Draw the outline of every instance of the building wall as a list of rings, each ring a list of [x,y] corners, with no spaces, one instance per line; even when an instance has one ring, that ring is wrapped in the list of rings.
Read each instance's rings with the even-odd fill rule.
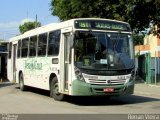
[[[151,53],[151,57],[158,57],[158,39],[156,35],[150,34],[151,35],[147,35],[144,39],[144,45],[149,45],[150,47],[149,53],[150,52]]]
[[[144,39],[144,43],[143,45],[139,45],[135,46],[135,52],[137,56],[138,54],[138,57],[136,58],[138,62],[137,65],[138,63],[139,76],[140,76],[146,81],[148,82],[146,83],[152,83],[156,84],[160,82],[160,37],[157,36],[159,35],[149,34],[151,35],[147,35]],[[159,34],[160,32],[160,31],[158,32]],[[160,30],[160,27],[159,28]]]

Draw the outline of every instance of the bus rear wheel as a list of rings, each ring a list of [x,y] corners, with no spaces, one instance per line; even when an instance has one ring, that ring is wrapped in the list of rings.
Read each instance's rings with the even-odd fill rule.
[[[57,77],[54,77],[51,82],[50,92],[50,96],[55,99],[55,100],[60,101],[64,100],[64,94],[60,93],[59,92],[59,88],[58,81]]]
[[[25,91],[26,89],[26,85],[25,87],[24,82],[23,73],[20,73],[19,80],[19,86],[21,91]]]

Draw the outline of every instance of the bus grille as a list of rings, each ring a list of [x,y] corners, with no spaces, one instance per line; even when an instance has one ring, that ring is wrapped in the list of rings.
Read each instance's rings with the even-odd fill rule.
[[[121,85],[125,84],[126,80],[127,79],[117,80],[97,80],[93,79],[89,79],[88,78],[87,83],[94,85]]]

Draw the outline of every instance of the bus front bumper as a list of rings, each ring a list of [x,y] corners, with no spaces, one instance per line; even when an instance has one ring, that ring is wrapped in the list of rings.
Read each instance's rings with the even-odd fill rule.
[[[101,95],[116,96],[128,94],[133,94],[134,90],[134,81],[132,81],[123,85],[92,85],[82,81],[78,80],[74,80],[72,86],[72,95],[75,96],[97,96]],[[109,88],[113,89],[113,91],[107,91],[106,93],[105,89],[106,89]]]

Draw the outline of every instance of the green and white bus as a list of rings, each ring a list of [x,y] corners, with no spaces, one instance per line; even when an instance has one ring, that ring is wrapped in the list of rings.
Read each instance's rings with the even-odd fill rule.
[[[134,64],[134,58],[132,34],[131,29],[129,24],[121,21],[105,19],[95,18],[80,18],[76,19],[73,19],[59,23],[54,23],[31,30],[21,35],[14,37],[10,39],[8,49],[9,49],[8,62],[8,78],[9,80],[19,84],[21,91],[25,90],[27,86],[48,90],[50,91],[50,95],[56,100],[63,100],[65,95],[78,96],[117,96],[127,94],[133,94],[134,90],[134,78],[135,73]]]

